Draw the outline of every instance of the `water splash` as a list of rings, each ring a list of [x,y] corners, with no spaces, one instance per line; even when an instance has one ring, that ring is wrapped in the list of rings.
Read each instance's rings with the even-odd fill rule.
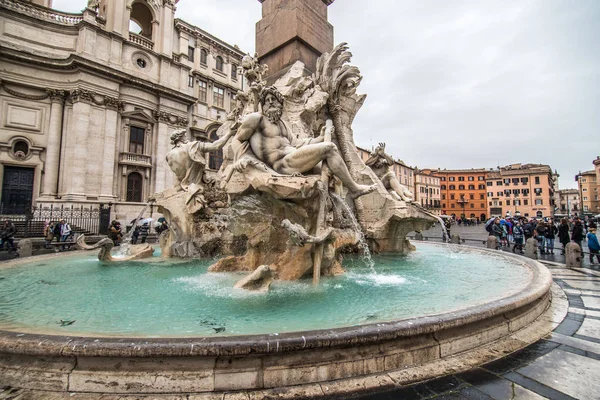
[[[373,260],[367,244],[365,236],[360,225],[356,219],[353,212],[345,201],[339,196],[331,192],[331,198],[336,201],[332,202],[334,209],[336,208],[335,202],[339,204],[345,212],[349,219],[355,232],[357,232],[359,239],[358,245],[360,250],[362,251],[362,259],[365,264],[370,268],[373,273],[376,273],[374,267],[375,264]]]
[[[125,233],[122,240],[121,244],[118,249],[113,256],[116,258],[122,258],[130,255],[130,249],[132,237],[134,230],[138,223],[142,218],[148,208],[148,203],[142,210],[138,216],[135,220],[129,232]]]

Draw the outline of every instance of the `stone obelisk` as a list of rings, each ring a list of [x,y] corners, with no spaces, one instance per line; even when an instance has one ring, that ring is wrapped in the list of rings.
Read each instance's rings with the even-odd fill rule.
[[[314,72],[317,60],[320,55],[333,49],[333,27],[328,21],[328,6],[332,4],[335,0],[259,0],[262,4],[262,19],[256,24],[256,49],[260,63],[269,65],[269,71],[267,79],[269,84],[281,76],[298,60],[304,63],[308,72]]]

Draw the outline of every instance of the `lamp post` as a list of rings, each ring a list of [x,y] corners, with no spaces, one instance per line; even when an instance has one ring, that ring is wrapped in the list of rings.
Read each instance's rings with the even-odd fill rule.
[[[461,193],[459,201],[458,199],[457,202],[458,203],[461,205],[462,209],[462,214],[461,218],[466,218],[465,211],[465,204],[467,204],[469,202],[467,198],[466,200],[463,193],[462,195]]]

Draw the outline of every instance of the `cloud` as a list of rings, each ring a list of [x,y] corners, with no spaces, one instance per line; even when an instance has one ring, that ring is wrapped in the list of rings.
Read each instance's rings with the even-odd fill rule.
[[[354,127],[356,143],[364,148],[385,140],[389,152],[412,166],[449,168],[494,167],[515,162],[547,163],[561,174],[560,188],[577,187],[573,177],[578,171],[592,169],[592,161],[599,154],[600,110],[600,54],[598,50],[600,2],[593,0],[510,0],[499,2],[488,0],[415,0],[411,1],[379,0],[368,3],[358,0],[337,0],[329,9],[329,20],[335,27],[335,42],[348,42],[354,55],[352,63],[360,68],[364,77],[359,91],[368,94],[367,101],[355,120]],[[181,0],[178,5],[177,16],[248,52],[253,52],[255,23],[261,18],[261,6],[256,0]],[[77,12],[85,6],[86,1],[54,0],[55,8]]]

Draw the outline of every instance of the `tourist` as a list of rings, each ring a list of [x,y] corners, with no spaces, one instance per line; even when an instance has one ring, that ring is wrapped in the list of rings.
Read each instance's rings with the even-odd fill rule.
[[[45,243],[45,248],[48,249],[51,247],[50,244],[53,241],[54,237],[54,231],[53,233],[54,227],[54,223],[46,220],[43,235],[44,235]]]
[[[596,228],[590,228],[590,229],[587,235],[587,241],[590,254],[589,256],[590,258],[590,263],[594,264],[593,259],[595,254],[596,257],[599,264],[600,262],[600,244],[596,235]]]
[[[544,223],[542,219],[537,225],[535,229],[536,237],[540,251],[541,255],[546,253],[546,242],[545,237],[547,228],[545,223]]]
[[[546,252],[552,254],[554,254],[553,249],[554,249],[554,245],[556,234],[558,233],[558,229],[554,223],[554,219],[550,219],[548,224],[546,227],[545,238],[546,248]]]
[[[534,224],[532,221],[528,221],[530,222],[526,222],[523,226],[524,234],[525,241],[532,237],[533,237],[534,231]]]
[[[132,228],[133,230],[131,242],[131,244],[135,245],[137,243],[141,229],[141,227],[136,225],[136,226]]]
[[[141,243],[146,243],[147,238],[149,234],[149,230],[150,228],[148,222],[144,222],[140,229],[141,239]]]
[[[59,221],[54,224],[53,233],[53,235],[56,240],[56,242],[60,242],[61,234],[62,223],[63,222]]]
[[[571,236],[571,240],[579,245],[579,246],[582,250],[582,242],[584,238],[583,227],[581,220],[577,217],[575,217]]]
[[[566,250],[566,246],[570,241],[569,226],[567,218],[563,218],[558,228],[558,234],[559,240],[563,247],[561,255],[565,255]]]
[[[517,249],[519,250],[520,254],[524,254],[523,250],[524,232],[523,227],[522,227],[520,222],[517,221],[513,228],[513,236],[514,240],[513,253],[515,253]]]
[[[62,221],[61,219],[61,236],[60,241],[63,242],[67,242],[71,236],[72,232],[70,225],[63,219]],[[63,244],[62,249],[62,250],[66,250],[66,248]]]
[[[497,245],[496,249],[498,250],[500,248],[503,232],[504,232],[501,226],[499,218],[496,218],[492,226],[492,233],[497,239]]]
[[[8,243],[9,247],[9,252],[13,253],[18,255],[16,247],[14,243],[14,236],[17,231],[16,227],[10,219],[6,219],[3,225],[2,230],[0,233],[0,248],[4,250],[5,243]]]
[[[167,224],[166,220],[163,220],[160,226],[154,229],[159,237],[161,233],[169,229],[168,225]]]
[[[122,237],[122,230],[120,222],[119,222],[115,220],[111,223],[110,232],[110,237],[113,242],[114,246],[120,246]]]

